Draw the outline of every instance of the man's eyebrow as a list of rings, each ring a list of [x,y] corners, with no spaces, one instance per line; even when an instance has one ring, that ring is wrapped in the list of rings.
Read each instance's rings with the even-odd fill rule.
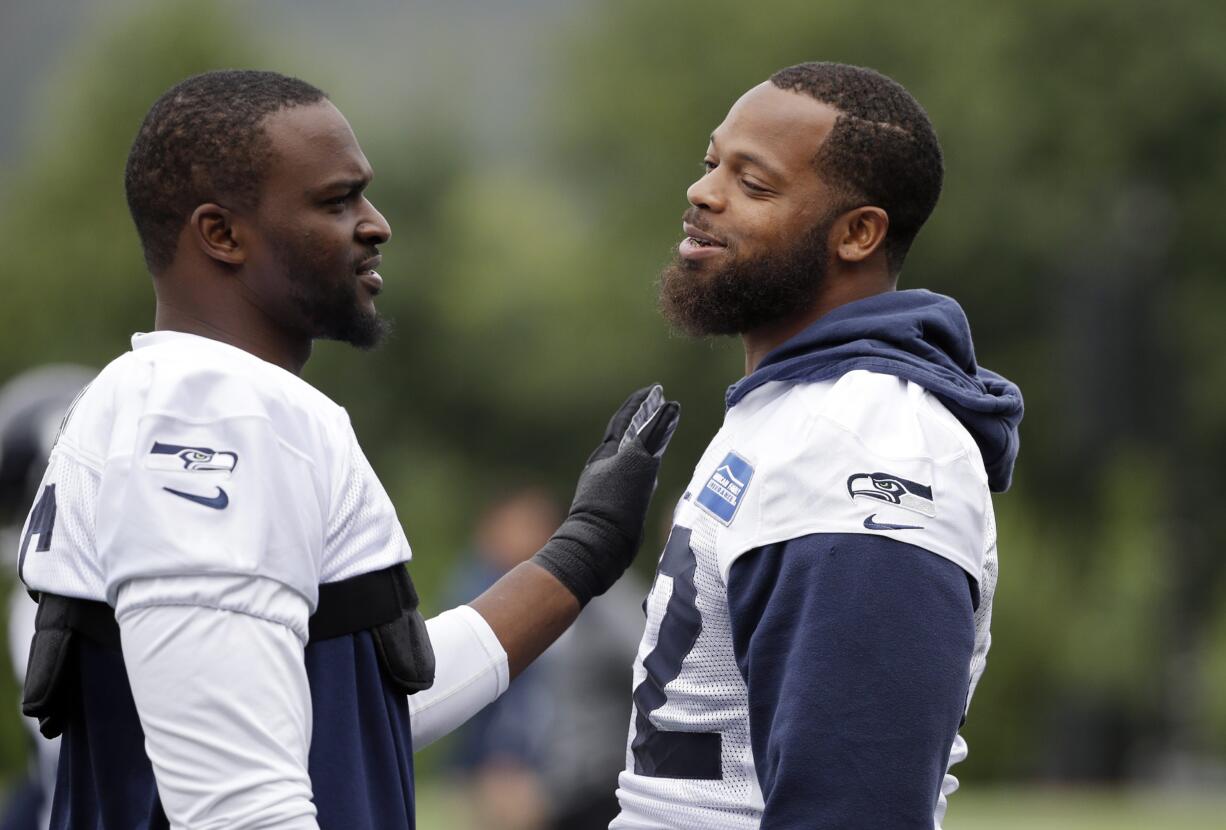
[[[351,192],[360,191],[366,188],[372,180],[373,176],[367,176],[363,175],[349,178],[342,178],[329,181],[317,187],[310,189],[314,193],[337,192]]]
[[[745,151],[737,151],[731,154],[733,158],[743,163],[748,163],[759,167],[769,177],[779,180],[784,178],[777,168],[774,167],[759,156]],[[717,144],[715,134],[712,133],[709,140],[712,147]]]

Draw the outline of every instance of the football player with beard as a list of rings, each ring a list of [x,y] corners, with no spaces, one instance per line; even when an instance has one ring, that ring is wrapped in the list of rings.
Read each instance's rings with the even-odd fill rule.
[[[570,513],[545,546],[471,602],[424,622],[406,566],[412,555],[391,501],[365,457],[345,410],[299,377],[317,338],[372,348],[386,328],[375,306],[385,282],[377,272],[391,228],[365,194],[373,173],[346,119],[317,87],[267,71],[223,71],[188,78],[158,98],[135,136],[124,185],[157,296],[154,331],[132,337],[132,349],[113,360],[77,400],[60,430],[18,544],[18,573],[39,602],[22,707],[48,737],[63,734],[51,828],[379,830],[414,827],[413,751],[452,728],[493,698],[574,621],[584,604],[619,578],[638,548],[659,462],[678,415],[657,386],[633,394],[620,409],[581,474]]]
[[[948,794],[958,785],[948,768],[967,754],[958,730],[985,662],[997,565],[991,493],[1007,489],[1017,452],[1022,400],[1018,387],[977,365],[966,318],[955,300],[923,290],[895,290],[907,251],[937,202],[943,178],[942,152],[926,113],[904,87],[872,70],[832,63],[806,63],[781,70],[740,97],[710,137],[703,176],[689,188],[683,240],[661,279],[661,306],[670,323],[692,336],[740,335],[747,374],[727,391],[725,422],[699,461],[682,498],[646,606],[649,621],[636,659],[630,733],[614,828],[758,828],[808,830],[940,827]]]

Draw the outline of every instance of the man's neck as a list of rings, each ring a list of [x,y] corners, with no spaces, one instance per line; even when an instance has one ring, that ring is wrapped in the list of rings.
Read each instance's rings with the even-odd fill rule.
[[[197,311],[174,301],[159,297],[156,306],[154,330],[159,331],[176,331],[204,337],[228,344],[293,373],[299,375],[310,356],[312,344],[309,339],[291,341],[271,331],[266,327],[254,326],[244,326],[240,320],[227,317],[223,320],[206,318]]]
[[[770,352],[834,309],[851,302],[895,290],[896,281],[888,277],[875,279],[827,278],[824,282],[818,296],[814,303],[800,313],[741,334],[745,353],[745,375],[752,374]]]

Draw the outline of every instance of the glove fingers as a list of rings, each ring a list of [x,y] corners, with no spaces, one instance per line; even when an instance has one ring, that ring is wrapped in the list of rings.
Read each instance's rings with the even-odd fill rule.
[[[657,384],[651,387],[648,393],[634,414],[625,430],[621,435],[618,449],[619,451],[636,438],[656,415],[665,402],[663,387]]]
[[[660,408],[652,419],[638,434],[647,452],[656,457],[662,456],[679,422],[680,405],[676,402],[668,401]]]
[[[635,391],[628,397],[612,417],[605,433],[602,441],[619,441],[625,433],[632,421],[634,416],[648,396],[655,387],[649,386]]]

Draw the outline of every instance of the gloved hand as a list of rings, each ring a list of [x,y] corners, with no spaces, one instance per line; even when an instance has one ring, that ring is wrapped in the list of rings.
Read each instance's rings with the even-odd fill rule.
[[[659,463],[679,420],[679,403],[664,400],[662,387],[656,385],[635,391],[612,417],[602,441],[590,457],[581,474],[568,517],[532,561],[549,571],[585,605],[591,598],[607,591],[629,566],[641,545],[649,502],[654,491]]]

